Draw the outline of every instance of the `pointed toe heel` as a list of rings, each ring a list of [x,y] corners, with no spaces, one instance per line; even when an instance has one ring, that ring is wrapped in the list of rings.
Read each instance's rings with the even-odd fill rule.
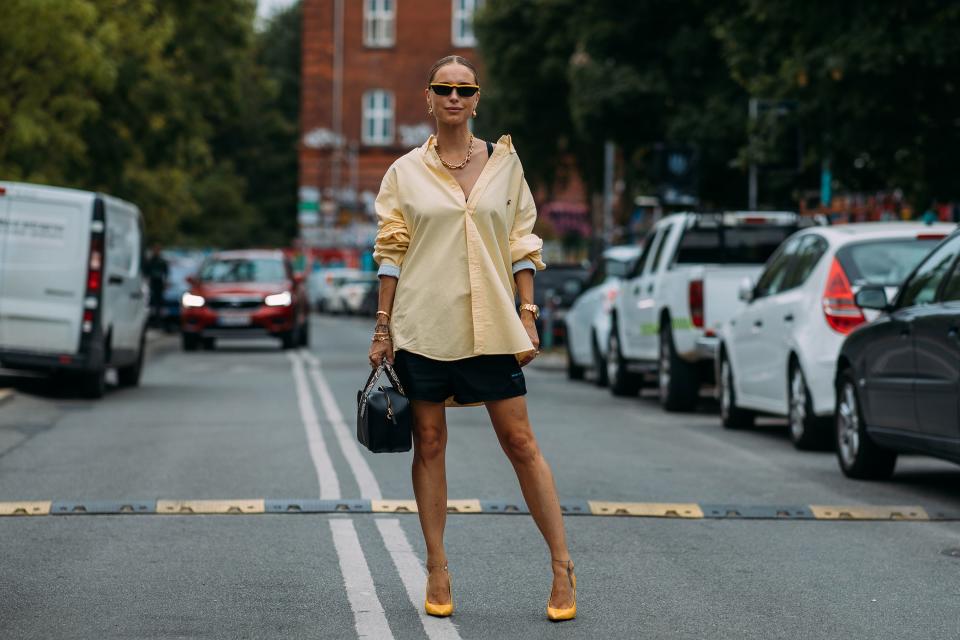
[[[570,620],[574,619],[577,615],[576,592],[576,577],[573,572],[573,563],[569,560],[552,562],[561,563],[566,565],[567,576],[573,591],[573,603],[572,607],[560,608],[551,607],[548,601],[547,610],[547,616],[548,620],[555,622]]]
[[[435,617],[447,617],[451,616],[454,610],[454,605],[452,593],[452,578],[445,564],[442,568],[447,575],[448,583],[448,589],[450,596],[450,602],[447,604],[442,604],[432,603],[427,595],[425,599],[424,609],[426,614]]]

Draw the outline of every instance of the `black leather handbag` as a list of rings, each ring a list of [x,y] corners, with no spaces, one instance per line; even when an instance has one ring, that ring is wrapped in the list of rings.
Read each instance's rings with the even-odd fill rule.
[[[372,371],[365,386],[357,395],[357,439],[373,453],[410,451],[412,444],[412,412],[409,402],[394,370],[387,361]],[[377,382],[385,371],[392,387],[373,389]]]

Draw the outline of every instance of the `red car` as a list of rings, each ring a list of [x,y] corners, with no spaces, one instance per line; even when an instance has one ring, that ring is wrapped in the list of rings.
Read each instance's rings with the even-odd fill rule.
[[[217,338],[260,338],[270,336],[280,338],[284,350],[308,345],[308,303],[302,275],[294,273],[290,263],[280,250],[244,250],[216,252],[205,259],[197,274],[187,280],[190,286],[181,299],[181,318],[182,344],[185,351],[193,351],[202,346],[212,350]]]

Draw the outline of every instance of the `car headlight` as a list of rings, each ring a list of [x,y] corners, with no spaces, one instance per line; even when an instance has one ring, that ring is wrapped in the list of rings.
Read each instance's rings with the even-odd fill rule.
[[[264,301],[267,306],[290,306],[292,303],[292,297],[290,291],[283,291],[283,292],[266,296]]]
[[[182,297],[181,300],[183,307],[191,308],[202,307],[205,303],[205,299],[201,296],[193,294],[189,292],[185,292]]]

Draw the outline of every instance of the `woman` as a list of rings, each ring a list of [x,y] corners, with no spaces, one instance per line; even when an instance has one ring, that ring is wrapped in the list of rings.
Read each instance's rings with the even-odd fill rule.
[[[393,364],[411,401],[414,423],[413,485],[427,552],[426,613],[446,617],[453,612],[452,590],[443,541],[447,499],[445,468],[446,405],[484,404],[502,447],[516,471],[526,503],[552,555],[553,585],[546,612],[551,620],[568,620],[576,616],[575,580],[552,474],[538,447],[527,416],[524,376],[520,368],[537,357],[539,342],[535,322],[539,309],[533,304],[534,270],[546,268],[541,259],[542,240],[531,233],[537,213],[510,136],[503,136],[495,145],[475,138],[467,125],[479,102],[479,83],[475,67],[461,56],[447,56],[432,67],[425,92],[427,110],[436,120],[437,132],[425,144],[395,161],[384,177],[376,203],[379,225],[373,256],[380,266],[379,310],[369,355],[371,367],[385,359]],[[521,302],[519,317],[513,299],[518,291]]]

